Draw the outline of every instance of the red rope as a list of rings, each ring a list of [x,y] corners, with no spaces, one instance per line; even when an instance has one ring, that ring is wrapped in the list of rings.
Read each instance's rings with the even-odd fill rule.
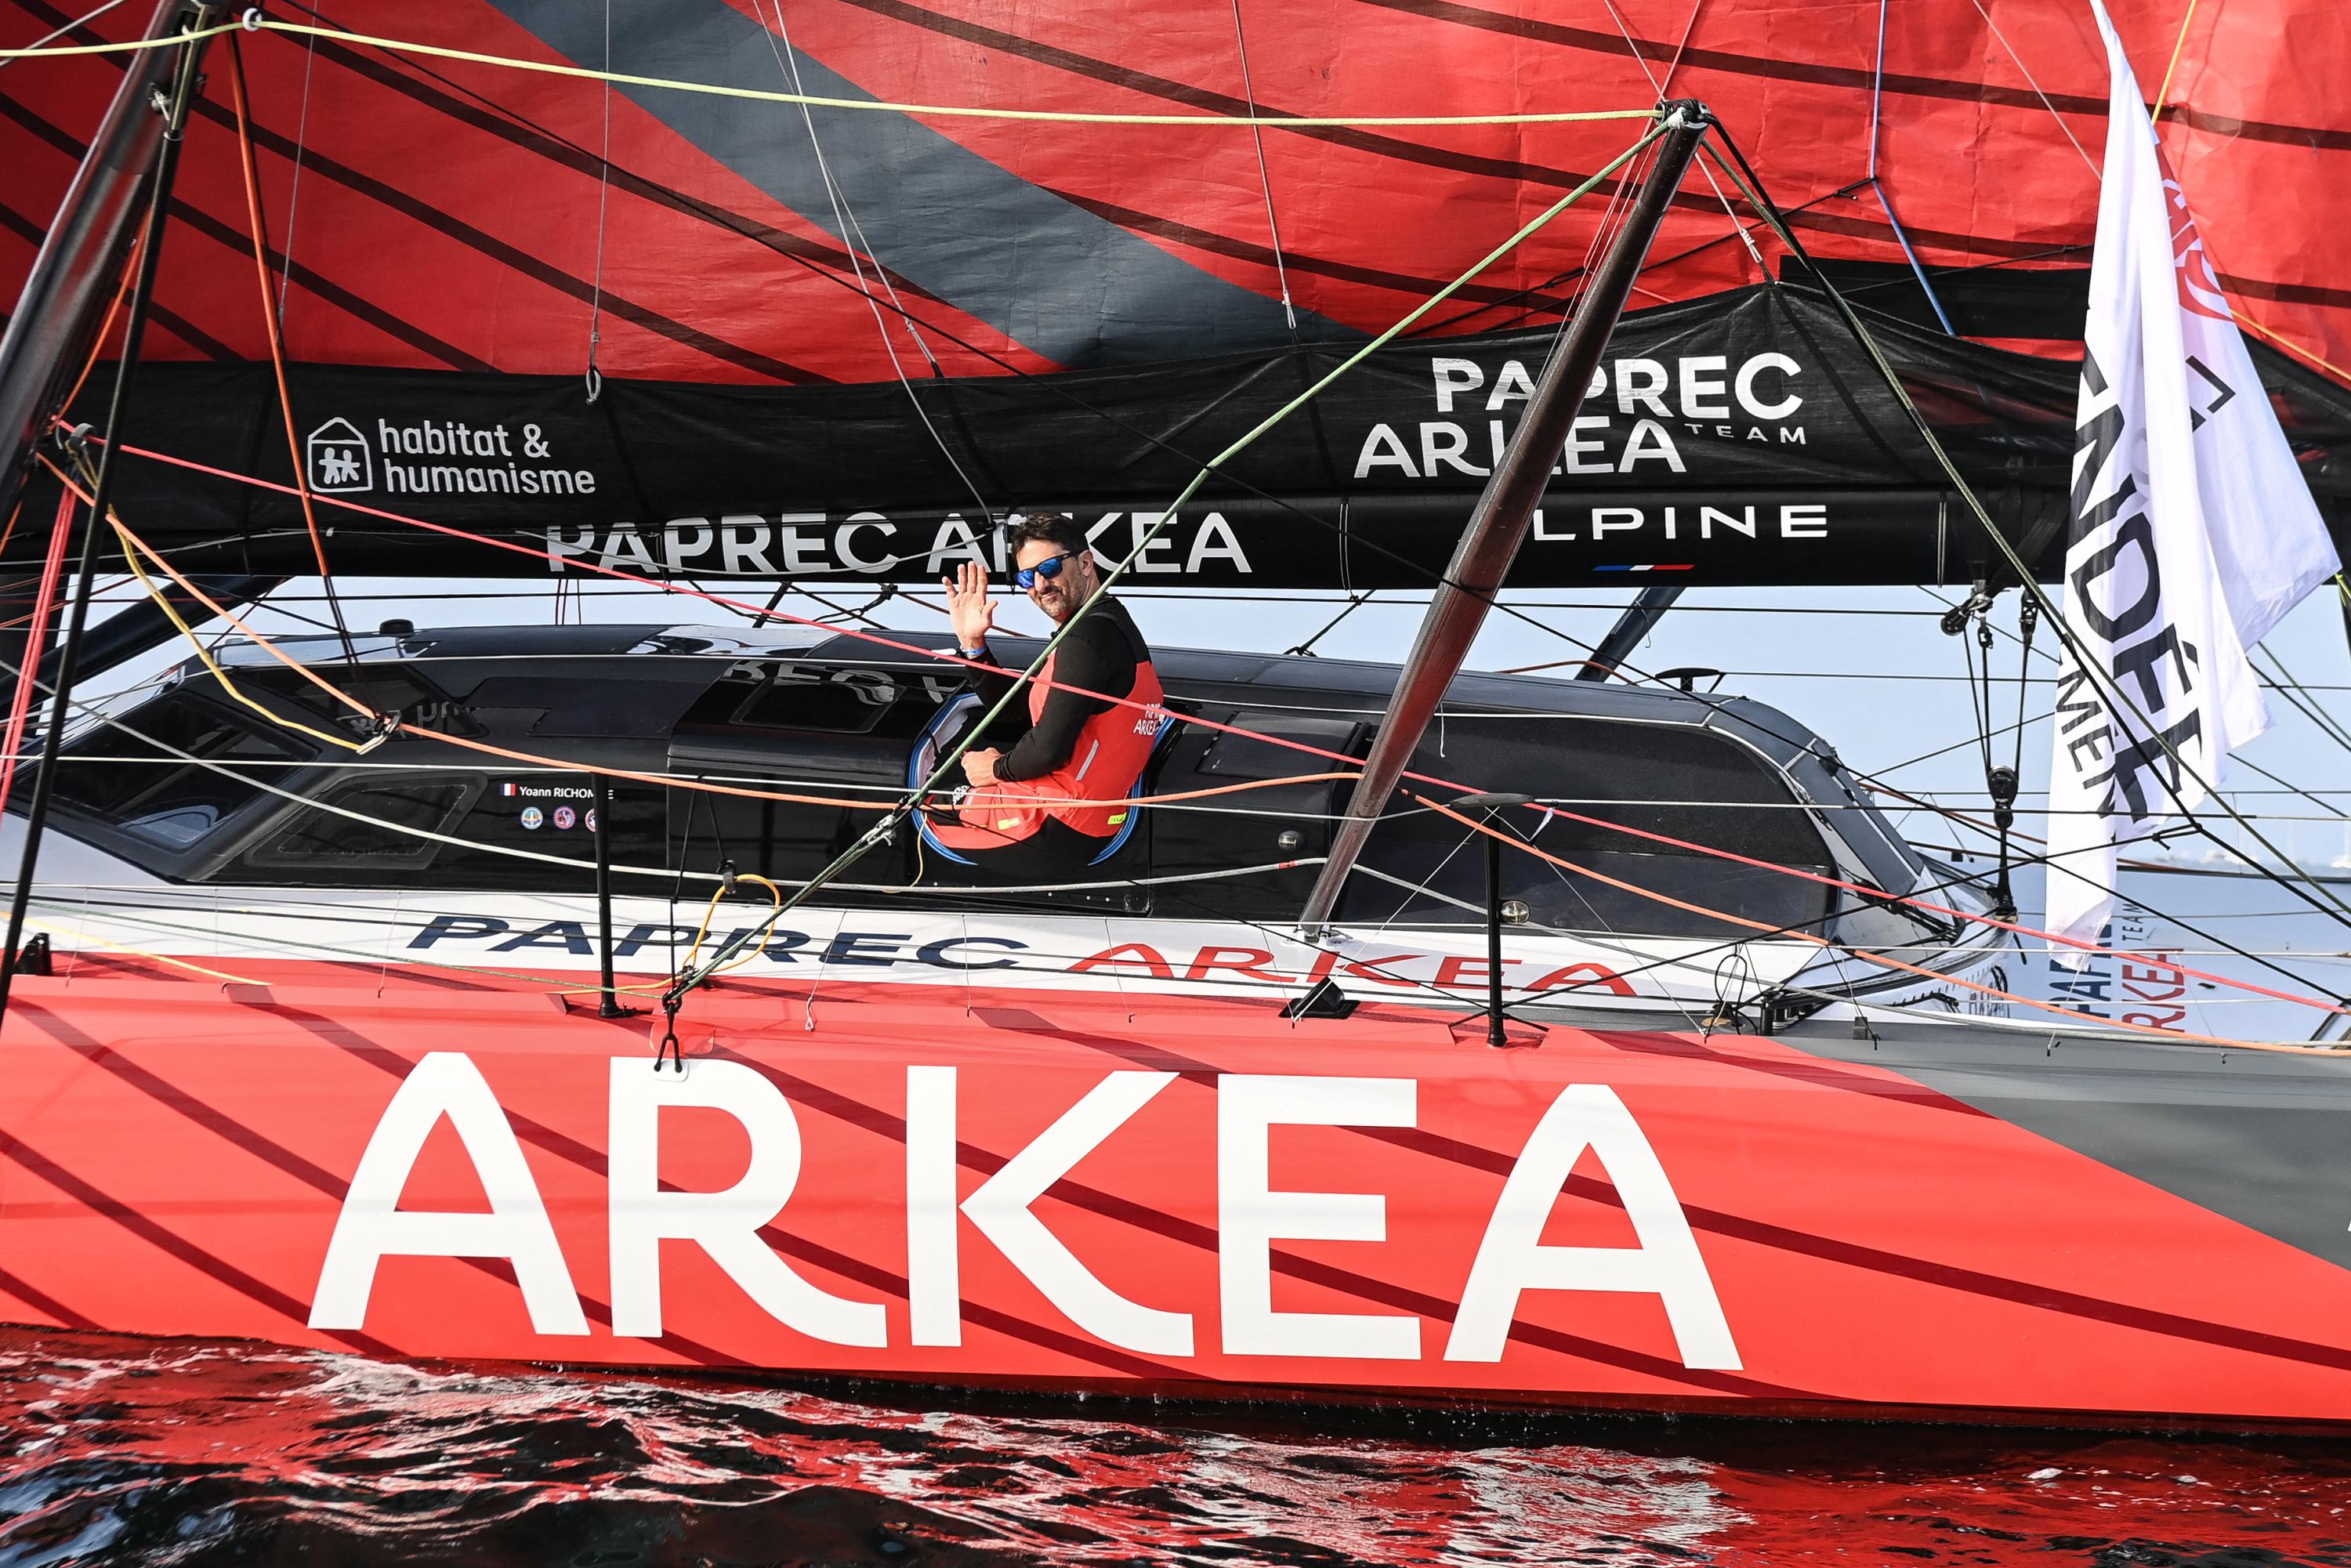
[[[17,679],[0,754],[0,814],[5,814],[7,799],[15,779],[39,666],[47,641],[48,622],[63,572],[65,553],[77,497],[69,486],[62,491],[49,546],[37,593],[35,608],[26,635]]]
[[[1425,805],[1474,831],[1518,845],[1549,863],[1674,908],[1722,920],[1777,937],[1789,937],[1826,949],[1834,949],[1837,945],[1810,933],[1771,926],[1765,923],[1716,910],[1614,878],[1536,847],[1485,823],[1481,823],[1443,803],[1416,795]],[[1863,961],[2077,1020],[2085,1015],[2062,1004],[2027,997],[1855,946],[1850,950]],[[2100,1023],[2170,1040],[2187,1040],[2231,1048],[2287,1053],[2335,1054],[2332,1047],[2250,1041],[2172,1030],[2120,1019],[2099,1019]]]
[[[250,132],[245,76],[237,40],[234,35],[229,37],[230,77],[246,205],[262,307],[292,470],[317,567],[332,603],[331,574],[316,516],[291,407],[279,319],[266,253],[259,199],[257,163]]]
[[[2171,969],[2189,977],[2335,1014],[2351,1013],[2351,1009],[2331,1001],[2273,989],[2250,981],[2194,969],[2168,957],[2100,946],[2085,941],[1789,866],[1754,859],[1726,850],[1548,807],[1533,807],[1573,820],[1707,856],[1795,877],[1852,893],[1874,902],[1892,903],[2061,945],[2077,950]],[[737,601],[688,585],[683,586],[591,562],[569,561],[543,549],[331,497],[320,497],[329,505],[428,531],[701,600],[736,611],[787,621],[941,663],[1002,674],[998,668],[947,653]],[[1359,768],[1358,759],[1307,743],[1186,716],[1186,724],[1210,731],[1240,734],[1280,747]],[[289,494],[289,486],[126,444],[123,452],[206,475]],[[1135,709],[1147,705],[1039,678],[1037,684]],[[1450,780],[1405,770],[1403,779],[1459,793],[1471,793],[1468,787]],[[1522,840],[1505,837],[1543,858],[1551,858]]]

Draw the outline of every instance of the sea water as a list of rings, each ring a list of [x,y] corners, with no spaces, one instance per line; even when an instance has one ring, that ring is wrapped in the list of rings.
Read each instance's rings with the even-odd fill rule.
[[[1874,1563],[2351,1566],[2351,1445],[2321,1439],[2182,1437],[1914,1426],[1176,1406],[815,1385],[794,1386],[537,1369],[415,1366],[242,1344],[0,1330],[0,1565],[440,1564],[673,1568],[781,1564],[1513,1564]]]

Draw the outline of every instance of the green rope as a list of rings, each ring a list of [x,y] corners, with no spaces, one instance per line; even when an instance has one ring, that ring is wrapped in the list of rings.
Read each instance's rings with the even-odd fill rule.
[[[596,82],[789,105],[933,117],[1085,124],[1297,129],[1365,127],[1424,128],[1573,123],[1653,119],[1654,110],[1531,112],[1479,115],[1291,117],[1256,115],[1104,113],[924,104],[826,97],[610,71],[562,63],[526,59],[307,24],[261,18],[250,26],[235,21],[170,37],[102,44],[0,49],[0,61],[128,53],[170,47],[239,30],[277,32],[507,69]]]

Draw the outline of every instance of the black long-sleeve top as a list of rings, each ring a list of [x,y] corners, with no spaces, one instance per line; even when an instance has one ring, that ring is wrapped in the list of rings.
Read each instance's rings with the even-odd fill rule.
[[[1092,716],[1107,712],[1134,691],[1138,666],[1149,658],[1148,647],[1123,605],[1106,596],[1087,613],[1056,651],[1052,687],[1048,691],[1041,716],[1005,750],[997,770],[998,777],[1014,782],[1041,778],[1066,764],[1073,755],[1083,725]],[[972,676],[979,691],[992,704],[1017,684],[1013,674],[974,672]],[[1028,712],[1025,697],[1008,708],[997,724],[1017,726]],[[998,664],[992,651],[983,659],[989,666]],[[1082,695],[1081,692],[1104,693],[1103,698]]]

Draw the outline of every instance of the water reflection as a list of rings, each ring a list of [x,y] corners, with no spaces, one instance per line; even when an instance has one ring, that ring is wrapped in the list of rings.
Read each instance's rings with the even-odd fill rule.
[[[2309,1440],[2181,1440],[1911,1427],[1349,1412],[1161,1410],[1130,1402],[963,1400],[943,1410],[915,1393],[817,1391],[547,1371],[419,1368],[258,1347],[0,1333],[0,1564],[577,1564],[583,1568],[758,1564],[1634,1564],[1856,1563],[2190,1564],[2351,1563],[2351,1461],[2342,1446]]]

